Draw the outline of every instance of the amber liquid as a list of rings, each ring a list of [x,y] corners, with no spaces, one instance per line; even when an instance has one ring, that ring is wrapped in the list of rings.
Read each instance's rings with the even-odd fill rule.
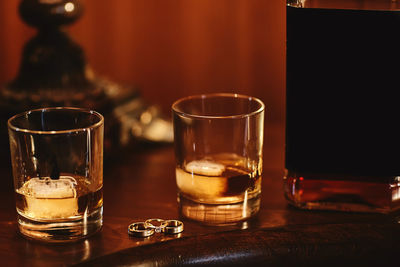
[[[400,43],[398,28],[400,24],[400,12],[397,6],[391,9],[391,1],[305,1],[306,6],[287,6],[287,90],[286,149],[285,164],[288,171],[285,181],[285,194],[290,203],[302,208],[389,212],[400,207],[397,195],[397,178],[400,174],[400,139],[397,133],[397,122],[400,115],[397,102],[400,83],[397,67],[400,57],[396,50]],[[388,6],[375,6],[381,3]]]
[[[215,155],[207,158],[212,162],[223,166],[223,171],[217,175],[208,175],[204,172],[197,172],[192,169],[191,171],[184,167],[179,166],[176,170],[176,178],[178,189],[178,200],[181,214],[186,217],[206,224],[217,225],[235,224],[250,218],[258,212],[260,207],[261,183],[261,163],[251,171],[247,167],[244,159],[236,155],[230,155],[226,158],[220,155]]]
[[[229,203],[234,203],[243,201],[245,197],[251,198],[256,195],[261,191],[261,179],[257,173],[242,169],[234,165],[226,165],[223,173],[219,176],[211,176],[201,175],[189,172],[180,168],[176,169],[176,176],[179,192],[187,198],[200,203],[214,204]],[[198,189],[201,185],[202,189]]]
[[[55,221],[74,220],[82,218],[86,213],[86,216],[97,210],[98,208],[102,207],[103,201],[102,187],[93,191],[90,190],[85,178],[78,176],[69,176],[75,178],[76,184],[74,187],[76,195],[70,197],[66,197],[58,198],[60,197],[43,198],[33,196],[23,190],[17,190],[16,195],[16,207],[19,214],[31,220],[40,221]],[[42,209],[49,209],[45,212],[37,210],[35,206]],[[67,209],[66,216],[62,215],[62,209]]]
[[[312,209],[340,210],[344,211],[379,212],[386,213],[396,209],[399,204],[400,196],[400,181],[399,177],[381,177],[353,176],[341,174],[296,173],[289,171],[285,177],[285,195],[289,202],[301,208]]]

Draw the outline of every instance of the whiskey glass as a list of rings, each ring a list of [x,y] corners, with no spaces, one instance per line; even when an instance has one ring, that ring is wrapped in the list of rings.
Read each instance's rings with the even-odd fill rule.
[[[176,180],[178,192],[178,202],[181,215],[187,218],[207,224],[220,225],[237,223],[246,220],[256,214],[260,207],[264,121],[264,104],[259,99],[245,95],[219,93],[186,97],[175,102],[172,106],[174,130],[174,138],[176,162]]]
[[[17,219],[20,232],[25,236],[32,239],[50,242],[64,242],[78,240],[95,233],[102,228],[103,200],[103,129],[104,120],[102,115],[94,111],[76,108],[61,107],[31,110],[14,116],[8,120],[8,126],[12,167],[16,200]]]

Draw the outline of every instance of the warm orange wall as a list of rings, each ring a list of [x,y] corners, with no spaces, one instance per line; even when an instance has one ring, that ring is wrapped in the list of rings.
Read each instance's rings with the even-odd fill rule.
[[[137,85],[146,99],[150,102],[161,106],[165,111],[169,112],[169,107],[174,100],[186,95],[220,91],[242,93],[257,96],[267,104],[269,122],[282,122],[284,118],[284,106],[285,2],[280,0],[85,0],[86,10],[84,16],[68,30],[76,41],[84,48],[88,61],[95,71],[116,81]],[[17,14],[18,0],[0,1],[0,85],[13,78],[16,74],[23,44],[36,32],[22,23]]]

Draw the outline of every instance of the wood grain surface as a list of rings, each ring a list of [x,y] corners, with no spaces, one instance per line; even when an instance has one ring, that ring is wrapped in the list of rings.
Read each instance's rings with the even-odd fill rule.
[[[188,0],[169,0],[165,1],[153,0],[81,0],[84,4],[85,10],[83,15],[74,25],[64,28],[84,50],[88,64],[96,73],[115,81],[137,87],[146,100],[161,107],[168,114],[172,102],[181,97],[195,94],[215,92],[233,92],[251,95],[261,98],[267,105],[269,112],[268,120],[280,121],[284,119],[285,57],[285,2],[278,0]],[[18,15],[18,5],[20,1],[0,1],[0,87],[15,77],[19,67],[23,46],[37,31],[22,22]]]

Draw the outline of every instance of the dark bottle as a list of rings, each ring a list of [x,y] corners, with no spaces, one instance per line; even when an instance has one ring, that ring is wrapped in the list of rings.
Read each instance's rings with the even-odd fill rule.
[[[326,209],[356,211],[390,212],[400,208],[400,136],[399,132],[400,110],[398,98],[400,86],[400,4],[391,0],[373,1],[354,0],[350,1],[295,1],[287,0],[287,108],[285,165],[286,169],[285,184],[285,195],[289,202],[295,206],[307,209]]]

